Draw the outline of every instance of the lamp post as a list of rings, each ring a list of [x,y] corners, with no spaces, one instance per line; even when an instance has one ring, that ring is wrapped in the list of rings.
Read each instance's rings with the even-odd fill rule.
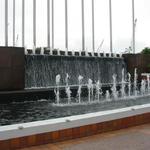
[[[112,7],[111,0],[109,0],[109,18],[110,32],[110,51],[112,54],[113,50],[112,39]]]

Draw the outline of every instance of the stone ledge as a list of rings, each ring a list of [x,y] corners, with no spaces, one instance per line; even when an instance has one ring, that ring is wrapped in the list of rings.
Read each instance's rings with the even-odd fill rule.
[[[150,123],[150,113],[145,113],[143,114],[137,115],[129,117],[113,120],[99,123],[82,126],[78,127],[61,130],[50,132],[44,133],[28,136],[22,137],[6,140],[1,140],[0,143],[0,150],[13,150],[32,146],[58,142],[66,140],[74,139],[101,133],[117,130],[126,128],[143,124]]]

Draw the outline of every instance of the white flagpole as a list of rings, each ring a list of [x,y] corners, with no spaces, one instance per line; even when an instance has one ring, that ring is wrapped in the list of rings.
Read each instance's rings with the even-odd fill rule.
[[[81,0],[81,4],[82,18],[82,51],[86,50],[85,49],[85,31],[84,18],[84,0]]]
[[[112,39],[112,7],[111,0],[109,0],[109,17],[110,31],[110,51],[112,54],[113,50]]]
[[[134,7],[134,0],[132,0],[132,48],[134,54],[135,52],[135,20]]]
[[[93,52],[95,52],[95,22],[94,9],[94,0],[92,0],[92,44]]]
[[[25,0],[22,0],[22,47],[26,46],[24,45],[25,43]]]
[[[68,0],[65,0],[65,47],[68,53]]]
[[[5,0],[5,46],[8,46],[8,0]]]
[[[15,0],[13,0],[13,45],[15,48]]]
[[[36,0],[33,0],[33,42],[35,48],[36,46]]]
[[[52,17],[52,51],[54,48],[54,0],[52,0],[52,4],[51,8],[52,14],[51,13]]]
[[[50,47],[50,0],[47,0],[47,45],[49,49]]]

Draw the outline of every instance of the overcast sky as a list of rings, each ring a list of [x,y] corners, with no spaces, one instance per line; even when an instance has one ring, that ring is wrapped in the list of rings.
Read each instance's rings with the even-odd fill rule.
[[[118,52],[122,52],[131,45],[132,37],[132,10],[131,8],[132,0],[112,0],[112,7],[113,29],[113,47],[114,51]],[[136,52],[138,52],[145,47],[150,45],[150,8],[149,10],[150,4],[150,0],[135,0],[135,18],[137,18],[136,33]],[[96,50],[99,46],[103,39],[104,41],[101,51],[109,52],[109,0],[95,0],[95,44]],[[81,0],[68,0],[69,34],[69,50],[80,50],[81,48]],[[55,5],[55,48],[65,49],[65,37],[64,2],[66,0],[54,0]],[[42,47],[47,45],[47,25],[46,20],[47,16],[46,4],[47,6],[47,0],[37,0],[37,46],[42,46]],[[33,47],[32,24],[32,10],[33,0],[25,0],[25,6],[26,4],[25,13],[25,45],[30,48]],[[91,0],[85,0],[85,46],[87,50],[92,51],[92,43],[91,39],[92,35],[91,12]],[[16,38],[19,37],[17,45],[21,47],[21,0],[16,0]],[[4,45],[4,4],[5,0],[0,0],[0,45]],[[9,45],[12,45],[12,4],[13,0],[9,0]]]

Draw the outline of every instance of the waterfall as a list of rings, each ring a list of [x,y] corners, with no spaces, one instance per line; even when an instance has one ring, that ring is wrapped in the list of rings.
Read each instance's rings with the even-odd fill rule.
[[[65,85],[66,83],[65,81],[66,73],[68,73],[70,77],[70,85],[75,85],[79,84],[77,79],[79,75],[83,76],[84,77],[83,81],[83,85],[87,83],[88,79],[91,79],[94,83],[99,80],[102,83],[111,83],[112,81],[112,76],[113,74],[117,74],[117,82],[121,82],[122,75],[121,72],[122,68],[126,68],[125,61],[121,58],[114,58],[94,57],[85,57],[65,56],[64,56],[42,55],[26,55],[25,58],[25,84],[26,88],[36,88],[43,87],[45,88],[51,86],[55,86],[55,78],[57,74],[60,74],[62,78],[61,82],[60,80],[60,85]]]

